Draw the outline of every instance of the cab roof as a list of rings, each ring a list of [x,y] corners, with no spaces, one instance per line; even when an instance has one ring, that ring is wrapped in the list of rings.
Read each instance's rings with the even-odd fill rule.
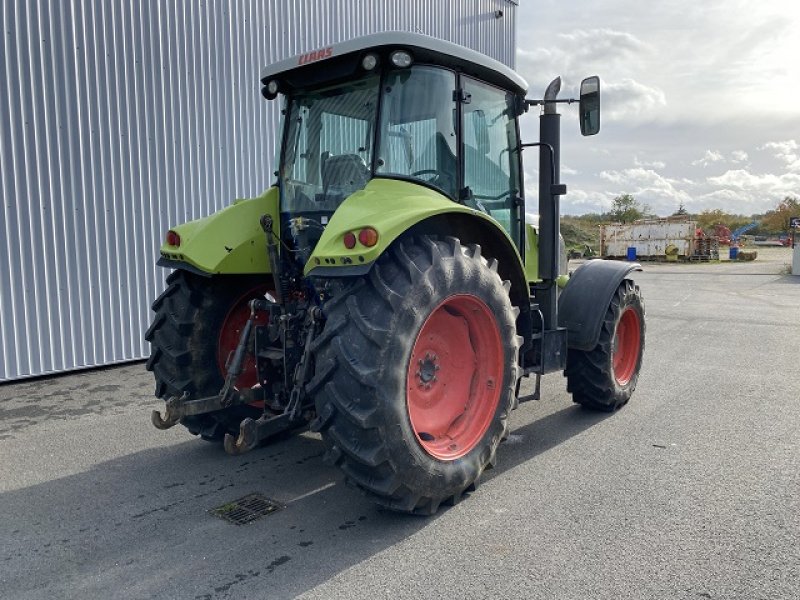
[[[387,31],[368,35],[315,49],[272,64],[264,68],[261,73],[261,80],[264,85],[272,79],[280,81],[280,91],[284,93],[316,86],[331,81],[356,77],[363,73],[360,64],[361,57],[371,51],[378,54],[381,61],[385,62],[393,50],[407,50],[412,54],[415,63],[433,64],[455,69],[518,94],[525,94],[529,88],[527,82],[512,69],[498,61],[466,47],[419,33],[399,31]]]

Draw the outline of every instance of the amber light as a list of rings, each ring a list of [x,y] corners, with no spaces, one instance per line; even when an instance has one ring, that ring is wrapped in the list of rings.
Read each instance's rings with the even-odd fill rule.
[[[367,247],[372,247],[376,245],[378,241],[378,233],[374,228],[368,227],[369,228],[362,229],[359,233],[358,238],[361,244]]]
[[[181,239],[179,234],[173,230],[169,230],[166,235],[166,244],[172,246],[178,247],[181,243]]]
[[[347,232],[343,237],[343,243],[347,249],[353,249],[356,244],[356,235],[351,232]]]

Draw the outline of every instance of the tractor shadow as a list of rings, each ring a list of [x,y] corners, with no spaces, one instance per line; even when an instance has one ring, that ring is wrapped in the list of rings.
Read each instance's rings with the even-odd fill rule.
[[[510,437],[498,450],[498,466],[484,474],[483,482],[489,481],[578,435],[608,418],[613,417],[613,413],[605,413],[587,410],[575,404],[573,404],[518,428],[512,428]],[[523,404],[518,412],[525,412],[533,407]]]
[[[785,285],[800,285],[800,276],[793,275],[789,274],[790,275],[785,275],[775,281],[774,283]]]
[[[0,495],[0,576],[10,598],[33,591],[53,597],[167,597],[210,598],[245,597],[294,597],[406,539],[440,519],[459,517],[453,509],[440,511],[434,518],[412,517],[384,511],[344,484],[339,470],[323,464],[321,439],[304,433],[236,458],[225,455],[221,447],[192,439],[169,446],[137,452],[98,464],[88,471]],[[485,474],[484,483],[576,436],[606,418],[571,405],[513,430],[510,440],[500,447],[498,466]],[[248,525],[238,526],[224,521],[208,511],[256,491],[278,502],[283,508]],[[470,511],[468,500],[457,511]],[[528,413],[527,404],[516,412]]]

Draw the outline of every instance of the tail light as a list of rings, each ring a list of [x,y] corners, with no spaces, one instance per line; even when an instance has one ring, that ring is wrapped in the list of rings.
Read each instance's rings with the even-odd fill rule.
[[[363,229],[359,232],[358,239],[361,244],[367,247],[372,247],[376,245],[378,241],[378,233],[374,228],[368,227]]]
[[[181,243],[181,239],[179,234],[173,230],[169,230],[166,235],[166,244],[172,246],[178,247]]]

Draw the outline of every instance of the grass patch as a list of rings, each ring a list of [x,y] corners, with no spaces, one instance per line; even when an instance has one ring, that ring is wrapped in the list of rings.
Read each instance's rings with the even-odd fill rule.
[[[600,246],[600,230],[599,225],[595,222],[589,222],[579,218],[568,216],[562,216],[560,226],[561,230],[561,234],[564,239],[567,251],[574,250],[583,252],[587,245],[594,251],[595,255],[599,254]]]

